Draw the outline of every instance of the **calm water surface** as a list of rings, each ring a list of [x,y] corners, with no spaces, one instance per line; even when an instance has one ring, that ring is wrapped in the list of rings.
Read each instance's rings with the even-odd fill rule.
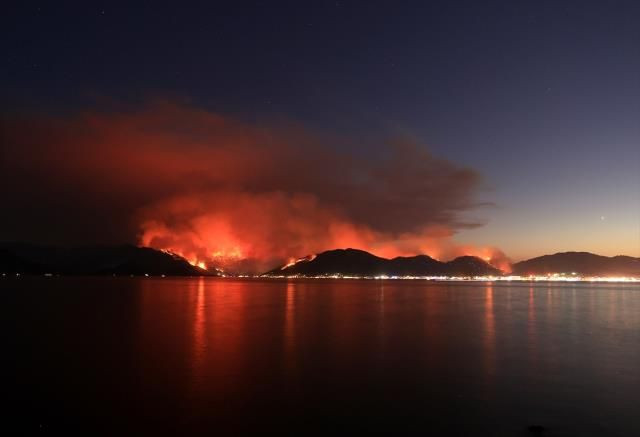
[[[8,328],[6,341],[11,372],[7,377],[11,402],[9,423],[28,431],[51,432],[61,431],[175,433],[195,432],[220,434],[275,431],[292,434],[373,431],[443,435],[537,435],[526,428],[534,424],[546,427],[542,435],[640,435],[640,287],[627,285],[551,284],[430,283],[420,281],[260,280],[117,278],[2,278],[0,282]]]

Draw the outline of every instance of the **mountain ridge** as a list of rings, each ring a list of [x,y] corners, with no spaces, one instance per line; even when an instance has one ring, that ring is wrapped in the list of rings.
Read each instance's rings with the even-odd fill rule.
[[[501,271],[480,258],[468,256],[459,257],[449,262],[442,262],[425,255],[419,255],[408,257],[397,257],[390,259],[380,257],[359,249],[349,248],[345,249],[336,249],[323,252],[311,257],[300,258],[297,262],[287,265],[278,267],[263,274],[263,276],[328,276],[332,275],[355,276],[466,276],[501,275]]]
[[[80,275],[154,275],[187,276],[219,275],[219,273],[204,270],[192,265],[185,259],[177,255],[150,248],[130,245],[108,246],[88,246],[68,248],[24,243],[6,242],[0,244],[0,273]],[[387,259],[359,249],[347,248],[331,250],[301,258],[294,262],[277,267],[259,276],[267,277],[296,276],[411,276],[422,277],[453,276],[501,276],[506,274],[480,258],[469,256],[461,256],[445,263],[425,255],[403,256]],[[544,255],[512,264],[512,275],[519,276],[578,275],[586,277],[611,277],[615,276],[640,278],[640,258],[624,255],[604,256],[582,251],[569,251]]]
[[[568,274],[573,273],[589,276],[613,276],[615,275],[640,277],[640,258],[631,257],[626,255],[606,256],[594,254],[590,252],[578,251],[568,251],[545,255],[514,263],[512,267],[513,274],[525,276],[532,275],[536,275],[557,274],[564,273]]]
[[[209,275],[210,273],[192,265],[185,259],[177,255],[150,248],[131,245],[108,246],[102,245],[75,247],[62,247],[12,242],[14,243],[0,243],[0,272],[36,275],[46,274],[75,275],[155,275],[192,276]]]

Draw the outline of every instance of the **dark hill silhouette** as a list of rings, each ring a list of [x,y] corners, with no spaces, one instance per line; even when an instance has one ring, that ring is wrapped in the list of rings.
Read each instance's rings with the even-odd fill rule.
[[[497,275],[501,275],[502,271],[492,266],[485,261],[477,257],[471,256],[461,256],[445,264],[446,266],[447,275],[452,276],[476,276]]]
[[[35,274],[43,271],[44,267],[35,263],[27,261],[6,248],[0,248],[0,272],[5,273],[12,273]]]
[[[153,249],[129,245],[115,246],[92,246],[73,248],[65,248],[18,243],[5,243],[0,245],[0,272],[7,273],[36,274],[89,275],[145,275],[168,275],[179,276],[202,275],[206,272],[188,263],[184,258]]]
[[[397,257],[392,259],[387,262],[388,269],[398,275],[420,276],[424,271],[439,271],[442,267],[442,263],[426,255],[419,255],[411,257]]]
[[[324,274],[327,272],[339,272],[345,275],[355,275],[364,273],[372,275],[382,274],[384,263],[388,260],[376,256],[365,251],[354,249],[338,249],[321,253],[314,259],[310,261],[302,261],[283,270],[295,274],[302,274],[310,276]],[[283,271],[278,268],[277,271]]]
[[[636,258],[625,256],[606,257],[587,252],[564,252],[551,255],[546,255],[519,262],[513,265],[513,274],[525,276],[538,274],[543,275],[554,273],[575,273],[586,276],[631,276],[640,277],[640,258]]]
[[[400,257],[389,259],[378,257],[365,251],[354,249],[337,249],[321,253],[312,259],[304,259],[292,265],[280,267],[266,273],[265,276],[292,276],[297,275],[306,276],[337,275],[352,276],[376,276],[380,275],[395,276],[465,276],[500,275],[500,271],[479,258],[467,256],[458,258],[449,262],[441,262],[424,255],[420,255],[412,257]]]

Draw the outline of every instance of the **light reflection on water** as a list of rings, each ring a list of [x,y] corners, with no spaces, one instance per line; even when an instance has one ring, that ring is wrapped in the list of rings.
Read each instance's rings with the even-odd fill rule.
[[[640,399],[640,286],[627,285],[495,283],[430,283],[414,281],[267,280],[83,278],[46,280],[27,279],[1,282],[17,311],[16,326],[29,326],[23,347],[36,351],[22,371],[42,390],[33,411],[42,411],[51,425],[68,420],[119,420],[120,426],[133,428],[155,426],[165,430],[228,431],[286,429],[305,431],[310,423],[322,432],[340,429],[373,431],[441,430],[482,433],[515,433],[532,424],[541,424],[561,432],[584,435],[631,434],[639,432],[634,409]]]

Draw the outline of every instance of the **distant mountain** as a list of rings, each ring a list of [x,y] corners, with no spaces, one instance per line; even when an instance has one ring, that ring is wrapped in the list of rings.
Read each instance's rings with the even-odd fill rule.
[[[187,276],[208,274],[205,271],[188,263],[184,258],[153,249],[129,245],[115,246],[92,246],[73,248],[65,248],[17,243],[0,243],[0,273],[42,274],[46,273],[68,275],[158,275]]]
[[[565,252],[542,256],[516,263],[512,266],[513,270],[513,274],[522,276],[535,275],[543,275],[557,273],[574,273],[585,276],[629,276],[640,277],[640,258],[635,258],[627,256],[618,256],[610,257],[602,256],[586,252]]]
[[[389,259],[379,257],[365,251],[354,249],[337,249],[321,253],[314,257],[304,258],[295,263],[277,268],[264,274],[266,276],[319,276],[328,275],[357,276],[469,276],[500,275],[501,271],[495,268],[479,258],[468,256],[460,257],[448,262],[441,262],[424,255],[420,255],[412,257],[400,257]]]

